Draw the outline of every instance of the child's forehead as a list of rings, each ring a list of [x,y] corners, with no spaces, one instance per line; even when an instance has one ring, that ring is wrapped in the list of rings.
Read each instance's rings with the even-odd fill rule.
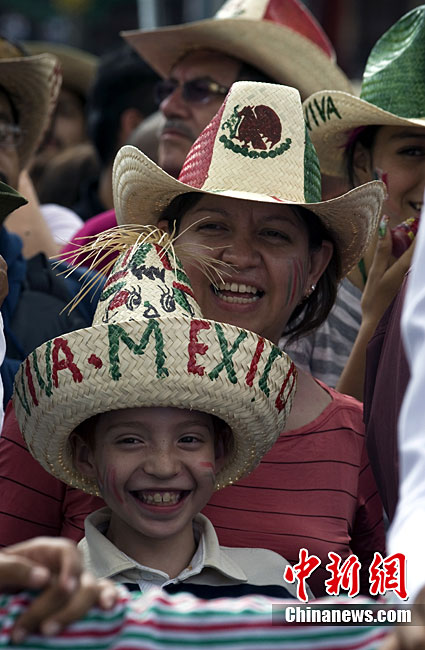
[[[212,415],[207,413],[194,410],[175,408],[177,407],[135,407],[133,408],[122,409],[103,413],[99,418],[99,426],[103,429],[118,425],[143,426],[152,427],[165,425],[175,427],[183,427],[187,425],[195,424],[200,426],[204,425],[212,431],[214,427]]]

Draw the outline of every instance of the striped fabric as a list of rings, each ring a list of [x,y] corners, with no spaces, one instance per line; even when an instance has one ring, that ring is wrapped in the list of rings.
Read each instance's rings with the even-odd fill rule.
[[[282,606],[282,601],[275,601],[259,596],[249,596],[236,599],[221,599],[205,602],[188,594],[168,595],[156,590],[134,599],[125,593],[114,608],[108,611],[93,608],[86,617],[68,627],[62,634],[50,638],[32,635],[16,648],[31,648],[35,650],[73,650],[78,648],[92,650],[164,650],[168,648],[175,650],[203,649],[216,650],[222,649],[243,650],[332,650],[371,650],[378,647],[390,628],[374,627],[321,626],[313,624],[272,624],[271,605],[274,601]],[[28,594],[0,596],[0,648],[9,647],[10,631],[14,621],[31,600]],[[339,603],[346,602],[349,607],[350,599],[338,599]],[[360,602],[372,602],[361,598]]]
[[[202,513],[212,521],[221,545],[271,549],[284,557],[292,564],[297,564],[300,547],[321,558],[321,564],[307,581],[316,597],[326,596],[324,583],[330,576],[325,567],[329,561],[328,552],[333,551],[345,559],[352,553],[357,554],[362,565],[361,576],[361,593],[367,595],[369,591],[368,570],[375,550],[385,554],[385,535],[382,520],[382,506],[366,453],[361,403],[352,398],[328,388],[333,400],[314,421],[298,429],[283,432],[271,450],[251,474],[234,485],[215,493]]]
[[[312,333],[292,343],[286,344],[286,338],[282,338],[279,343],[279,347],[289,354],[296,366],[308,372],[331,387],[335,387],[349,356],[361,323],[361,309],[360,302],[362,294],[360,290],[351,283],[348,279],[344,278],[340,285],[335,303],[326,321]]]

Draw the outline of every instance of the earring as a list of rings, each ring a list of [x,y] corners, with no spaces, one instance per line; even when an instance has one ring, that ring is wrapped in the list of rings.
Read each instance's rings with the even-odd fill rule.
[[[315,290],[316,288],[316,284],[312,284],[305,294],[304,299],[308,299]]]

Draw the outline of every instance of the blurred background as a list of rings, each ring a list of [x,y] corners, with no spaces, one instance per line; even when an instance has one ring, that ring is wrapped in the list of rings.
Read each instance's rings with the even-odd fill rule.
[[[141,27],[148,28],[197,20],[212,16],[222,4],[224,0],[0,0],[0,34],[14,40],[39,40],[63,43],[84,49],[99,56],[120,43],[119,31]],[[408,0],[318,0],[306,0],[305,3],[323,26],[335,48],[339,64],[350,78],[359,78],[371,47],[380,35],[402,15],[422,2]]]

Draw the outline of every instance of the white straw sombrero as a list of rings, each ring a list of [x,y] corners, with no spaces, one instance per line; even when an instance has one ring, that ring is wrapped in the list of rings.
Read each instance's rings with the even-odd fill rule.
[[[203,49],[219,51],[256,67],[277,82],[295,86],[305,98],[317,90],[329,87],[351,92],[351,84],[335,61],[335,53],[325,33],[312,15],[299,0],[228,0],[218,12],[214,18],[182,25],[150,30],[127,31],[121,34],[137,52],[163,77],[168,77],[174,65],[188,52],[198,49]]]
[[[26,41],[25,47],[31,55],[36,55],[46,53],[52,54],[59,60],[63,78],[63,85],[77,91],[85,98],[93,82],[99,61],[98,57],[86,51],[65,44],[40,41]]]
[[[216,477],[216,489],[223,487],[251,471],[273,444],[284,427],[296,386],[296,370],[289,357],[270,342],[255,334],[233,326],[204,319],[194,298],[189,281],[169,242],[168,235],[154,228],[133,228],[116,228],[103,234],[93,244],[94,255],[101,254],[105,244],[122,251],[103,289],[91,327],[71,332],[41,345],[22,364],[15,379],[14,406],[19,425],[30,451],[46,470],[67,483],[91,493],[99,493],[96,482],[80,474],[74,467],[68,437],[77,425],[95,414],[118,409],[148,406],[170,406],[196,410],[213,414],[228,423],[233,433],[234,447],[226,464]]]
[[[113,194],[118,223],[157,223],[163,211],[176,196],[195,191],[251,200],[299,205],[315,213],[332,234],[341,260],[341,278],[358,262],[375,231],[385,194],[384,183],[373,181],[331,200],[321,201],[321,178],[317,155],[306,132],[299,92],[295,89],[280,85],[251,82],[237,82],[231,88],[220,110],[192,146],[177,180],[166,173],[136,148],[125,145],[116,155],[113,172]]]
[[[327,90],[315,93],[304,102],[305,118],[324,173],[340,176],[345,174],[344,154],[348,144],[352,142],[357,130],[363,127],[375,125],[388,126],[418,126],[425,127],[425,5],[421,5],[404,16],[380,38],[371,51],[365,69],[359,98],[344,92]]]
[[[30,158],[35,151],[47,127],[58,96],[62,78],[59,64],[56,58],[49,54],[43,54],[36,56],[24,56],[21,50],[5,39],[0,37],[0,86],[6,90],[15,106],[19,116],[19,125],[23,131],[17,149],[22,169],[26,166]]]

